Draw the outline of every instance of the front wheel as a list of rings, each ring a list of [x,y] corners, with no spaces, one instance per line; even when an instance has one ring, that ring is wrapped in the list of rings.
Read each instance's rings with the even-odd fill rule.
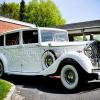
[[[77,88],[79,84],[79,74],[75,67],[72,65],[64,65],[64,66],[61,71],[61,81],[64,87],[69,90],[73,90]]]

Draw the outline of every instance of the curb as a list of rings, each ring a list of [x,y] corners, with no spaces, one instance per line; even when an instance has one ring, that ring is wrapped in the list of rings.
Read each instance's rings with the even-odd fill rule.
[[[16,86],[14,84],[10,84],[12,85],[10,90],[7,95],[4,99],[5,100],[11,100],[12,96],[16,89]]]

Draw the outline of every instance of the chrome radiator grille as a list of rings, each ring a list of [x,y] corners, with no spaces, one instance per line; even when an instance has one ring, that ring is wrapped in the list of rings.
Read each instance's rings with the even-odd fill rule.
[[[85,53],[90,59],[93,65],[93,66],[100,67],[100,41],[94,40],[96,41],[94,41],[87,46],[84,51]]]

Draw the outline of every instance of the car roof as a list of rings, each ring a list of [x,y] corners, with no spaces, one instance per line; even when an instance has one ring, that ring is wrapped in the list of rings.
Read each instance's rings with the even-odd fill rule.
[[[27,28],[22,28],[16,29],[9,31],[1,33],[0,36],[2,36],[2,35],[11,33],[12,35],[15,31],[16,32],[27,30],[34,30],[38,28],[34,28],[26,27]]]
[[[15,29],[13,30],[1,33],[0,36],[4,35],[5,34],[10,34],[8,33],[13,34],[15,32],[17,32],[27,30],[37,30],[35,29],[44,30],[56,30],[61,31],[65,31],[67,30],[57,28],[53,28],[45,27],[38,27],[34,28],[28,27],[23,28]]]
[[[38,29],[43,30],[56,30],[61,31],[65,31],[67,30],[56,28],[44,27],[37,27]]]

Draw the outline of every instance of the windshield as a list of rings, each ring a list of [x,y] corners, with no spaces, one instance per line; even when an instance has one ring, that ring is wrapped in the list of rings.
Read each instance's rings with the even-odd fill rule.
[[[42,40],[41,38],[42,42],[45,42],[54,41],[61,42],[68,41],[68,37],[67,34],[68,36],[67,32],[63,31],[53,30],[41,30],[41,36]]]

